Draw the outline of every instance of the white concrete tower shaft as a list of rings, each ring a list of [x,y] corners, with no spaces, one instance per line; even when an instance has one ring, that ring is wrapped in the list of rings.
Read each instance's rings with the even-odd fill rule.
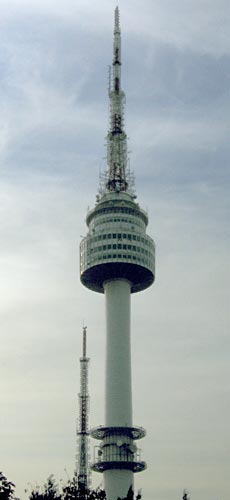
[[[131,356],[130,333],[130,283],[125,280],[113,280],[105,283],[104,287],[105,291],[106,309],[106,330],[107,334],[106,343],[106,392],[105,425],[109,428],[117,427],[132,428],[132,396],[131,373]],[[127,493],[130,486],[133,486],[133,473],[131,470],[117,469],[114,468],[104,471],[104,484],[108,499],[117,499],[117,495],[124,497]],[[115,447],[112,452],[116,456],[118,447],[119,453],[124,445],[133,444],[131,438],[121,434],[115,442]]]
[[[132,426],[132,398],[131,375],[131,356],[130,333],[130,283],[125,280],[113,280],[105,283],[104,287],[105,291],[106,309],[106,330],[107,334],[106,345],[106,398],[105,421],[105,426]]]
[[[113,57],[113,85],[109,90],[110,108],[110,126],[107,136],[107,167],[104,184],[97,198],[96,206],[87,214],[86,221],[88,228],[87,236],[80,243],[80,274],[83,285],[94,291],[105,294],[106,314],[106,325],[105,424],[90,431],[91,436],[101,441],[91,466],[92,470],[103,473],[107,500],[115,500],[119,497],[124,498],[133,482],[133,473],[143,471],[146,466],[134,441],[145,436],[144,428],[133,426],[132,417],[131,351],[130,340],[130,308],[131,294],[144,290],[153,283],[155,274],[155,248],[153,240],[146,234],[148,219],[146,212],[140,208],[133,193],[127,170],[127,156],[126,135],[124,129],[124,93],[121,89],[121,48],[119,14],[118,8],[115,8],[115,16]]]

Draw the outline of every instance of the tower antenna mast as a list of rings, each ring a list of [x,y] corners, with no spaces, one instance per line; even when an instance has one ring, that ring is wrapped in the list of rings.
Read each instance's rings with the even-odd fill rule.
[[[107,154],[108,176],[106,186],[107,191],[127,191],[128,187],[128,183],[126,178],[127,156],[127,137],[124,128],[124,106],[125,94],[121,88],[121,37],[119,13],[118,7],[116,7],[115,12],[114,29],[113,58],[112,67],[113,65],[111,88],[109,88],[110,110],[110,124],[107,136]]]
[[[89,431],[88,427],[89,409],[88,377],[88,369],[89,359],[87,356],[87,327],[83,325],[83,334],[82,357],[80,357],[80,391],[78,395],[79,413],[77,432],[77,446],[76,469],[76,474],[78,478],[78,484],[86,490],[89,486],[90,479],[89,468]]]

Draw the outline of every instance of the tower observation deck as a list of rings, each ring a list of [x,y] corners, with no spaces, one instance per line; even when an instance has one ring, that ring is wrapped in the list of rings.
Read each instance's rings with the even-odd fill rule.
[[[133,473],[145,470],[146,464],[141,459],[135,441],[145,436],[144,428],[133,426],[132,419],[131,353],[130,344],[130,302],[131,294],[144,290],[153,283],[155,274],[155,247],[152,238],[147,235],[148,216],[136,201],[132,186],[131,175],[127,166],[127,138],[124,128],[124,93],[121,89],[121,42],[118,6],[115,11],[112,84],[109,88],[110,112],[110,125],[107,137],[107,169],[104,176],[104,183],[97,198],[95,207],[87,214],[86,221],[88,228],[88,235],[80,242],[80,269],[81,283],[91,290],[105,294],[106,310],[106,358],[105,425],[91,430],[91,436],[100,441],[98,453],[91,465],[93,471],[103,472],[105,488],[108,500],[115,500],[126,495],[129,488],[133,483]]]

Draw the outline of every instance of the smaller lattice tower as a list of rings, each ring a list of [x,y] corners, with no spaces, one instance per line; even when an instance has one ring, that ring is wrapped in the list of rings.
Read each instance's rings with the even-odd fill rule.
[[[79,413],[78,423],[77,428],[77,445],[76,466],[76,470],[75,472],[78,479],[78,484],[85,488],[89,487],[90,480],[89,465],[89,431],[88,427],[89,407],[88,379],[88,369],[89,359],[86,353],[86,335],[87,327],[83,327],[83,346],[82,357],[80,357],[80,391],[78,395]]]

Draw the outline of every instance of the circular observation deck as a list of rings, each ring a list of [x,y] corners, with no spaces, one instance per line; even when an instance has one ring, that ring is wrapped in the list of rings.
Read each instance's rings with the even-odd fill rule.
[[[100,426],[89,431],[92,437],[101,441],[100,445],[94,448],[94,459],[91,465],[91,469],[97,472],[102,472],[113,469],[121,469],[129,470],[133,472],[140,472],[146,469],[146,463],[141,460],[141,453],[134,442],[134,441],[142,438],[146,435],[146,431],[141,427],[116,426],[112,427]]]
[[[135,426],[130,427],[120,426],[113,426],[115,427],[107,426],[100,426],[90,430],[89,433],[94,439],[103,440],[105,437],[110,436],[114,436],[121,435],[129,437],[134,440],[137,440],[142,438],[146,436],[146,432],[144,428]]]
[[[80,242],[80,271],[81,281],[87,288],[104,294],[104,282],[119,279],[127,279],[131,284],[131,292],[134,293],[145,289],[153,283],[155,276],[155,248],[153,240],[146,233],[146,229],[148,222],[147,214],[132,200],[131,196],[126,193],[109,193],[103,197],[93,210],[89,212],[86,221],[89,228],[88,235]]]
[[[141,461],[118,461],[114,460],[110,461],[105,461],[98,459],[97,461],[92,463],[90,466],[91,470],[95,471],[96,472],[101,472],[101,473],[107,470],[116,469],[129,470],[135,473],[137,472],[141,472],[147,468],[146,463],[147,462]]]

